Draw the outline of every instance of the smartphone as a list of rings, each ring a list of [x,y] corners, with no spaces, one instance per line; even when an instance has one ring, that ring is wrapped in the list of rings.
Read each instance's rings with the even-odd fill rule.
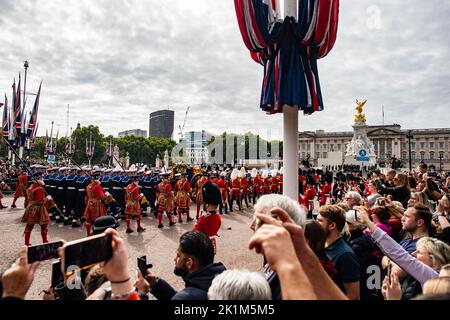
[[[386,206],[386,200],[382,198],[378,198],[377,200],[377,204],[380,206]]]
[[[357,223],[358,221],[358,214],[357,216],[358,211],[356,210],[354,210],[354,218]]]
[[[63,241],[58,241],[54,242],[38,245],[28,247],[27,256],[28,254],[28,263],[31,264],[35,262],[42,261],[59,258],[58,249],[64,245]]]
[[[152,264],[147,264],[147,257],[145,256],[140,256],[142,257],[138,257],[137,260],[138,267],[143,276],[146,277],[148,274],[148,269],[150,269],[153,267]]]
[[[392,265],[393,264],[389,263],[387,272],[388,282],[389,286],[391,283],[391,277]]]
[[[65,271],[66,273],[70,266],[71,269],[75,267],[81,270],[87,269],[101,262],[108,261],[112,256],[112,235],[101,234],[90,237],[66,243],[63,247],[63,252],[61,260],[64,272]]]
[[[61,268],[61,260],[59,260],[54,262],[53,262],[52,266],[51,285],[54,289],[56,287],[63,282],[64,282],[64,277]]]

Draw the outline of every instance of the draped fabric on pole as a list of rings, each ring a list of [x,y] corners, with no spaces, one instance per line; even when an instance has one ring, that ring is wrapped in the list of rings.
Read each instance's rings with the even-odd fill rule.
[[[284,105],[295,106],[307,114],[323,110],[323,102],[318,73],[317,60],[326,56],[334,46],[337,34],[339,10],[339,0],[298,0],[298,22],[292,16],[280,21],[277,16],[277,1],[270,0],[234,0],[239,28],[244,42],[256,62],[264,66],[264,75],[261,98],[261,108],[269,114],[281,113]]]

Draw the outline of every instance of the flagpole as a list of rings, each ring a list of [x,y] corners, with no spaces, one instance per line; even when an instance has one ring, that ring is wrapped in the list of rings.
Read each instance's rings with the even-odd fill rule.
[[[24,117],[23,116],[25,113],[25,105],[26,91],[27,75],[27,71],[29,67],[29,63],[30,62],[26,61],[24,63],[25,74],[24,83],[24,91],[22,103],[22,109],[21,113],[22,115],[22,119],[20,120],[24,121]],[[23,159],[24,146],[22,144],[22,137],[19,137],[20,144],[19,151],[19,155],[20,159]],[[21,132],[21,136],[22,135],[25,133]],[[19,89],[19,95],[20,93],[20,87]]]

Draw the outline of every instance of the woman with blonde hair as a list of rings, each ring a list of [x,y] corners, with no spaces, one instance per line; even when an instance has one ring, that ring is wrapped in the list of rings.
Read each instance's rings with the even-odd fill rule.
[[[394,201],[398,201],[402,203],[403,207],[408,207],[408,202],[411,196],[410,191],[408,176],[402,173],[398,173],[395,177],[394,179],[395,187],[393,187],[385,188],[385,195],[392,195],[392,197]]]
[[[413,192],[409,201],[408,202],[408,207],[416,205],[418,203],[420,203],[430,208],[429,200],[427,195],[423,192]]]

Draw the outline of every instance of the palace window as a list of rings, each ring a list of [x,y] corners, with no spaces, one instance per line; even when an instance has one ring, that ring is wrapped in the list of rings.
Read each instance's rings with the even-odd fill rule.
[[[430,153],[430,160],[434,160],[435,156],[435,154],[432,150]]]
[[[416,160],[416,153],[415,152],[411,152],[411,156],[412,160]]]
[[[434,142],[430,142],[429,145],[430,149],[434,148]]]
[[[407,160],[407,152],[402,152],[402,160]]]

